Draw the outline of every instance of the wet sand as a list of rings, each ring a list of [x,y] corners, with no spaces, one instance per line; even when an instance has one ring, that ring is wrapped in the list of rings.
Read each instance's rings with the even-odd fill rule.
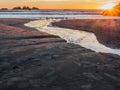
[[[119,28],[120,24],[120,19],[85,19],[87,20],[83,19],[85,20],[79,19],[75,19],[77,20],[63,20],[59,22],[53,23],[53,24],[61,27],[74,29],[78,30],[82,30],[90,32],[93,32],[96,36],[99,42],[109,47],[114,48],[120,48],[120,26]]]
[[[31,21],[27,19],[0,19],[0,90],[119,90],[120,86],[120,56],[114,55],[112,54],[96,53],[88,49],[86,49],[78,45],[70,44],[66,43],[66,41],[56,36],[41,32],[31,28],[26,27],[25,28],[24,23]]]

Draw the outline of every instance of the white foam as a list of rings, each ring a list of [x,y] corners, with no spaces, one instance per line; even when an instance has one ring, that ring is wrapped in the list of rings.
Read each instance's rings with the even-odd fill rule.
[[[95,35],[93,33],[82,31],[69,29],[57,27],[54,27],[50,25],[52,21],[53,22],[58,20],[48,19],[49,20],[43,19],[43,20],[39,20],[33,21],[30,22],[25,24],[25,26],[27,26],[35,28],[40,31],[49,33],[50,34],[57,35],[64,39],[69,43],[72,43],[80,45],[83,47],[88,48],[86,49],[90,49],[96,52],[111,53],[115,54],[120,55],[120,51],[119,49],[115,49],[109,48],[98,42],[98,40],[97,40]]]
[[[65,19],[63,18],[76,19],[120,19],[120,17],[116,16],[109,16],[95,15],[50,15],[48,14],[44,15],[36,14],[38,15],[30,14],[32,15],[26,14],[28,15],[24,14],[19,14],[21,15],[17,14],[0,14],[0,18],[23,18],[34,19],[47,18],[56,18],[60,19],[58,18]]]

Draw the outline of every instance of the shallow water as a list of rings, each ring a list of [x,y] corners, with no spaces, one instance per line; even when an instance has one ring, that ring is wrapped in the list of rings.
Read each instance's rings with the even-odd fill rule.
[[[53,19],[45,19],[41,20],[38,20],[29,22],[24,25],[30,27],[35,28],[40,31],[55,35],[59,36],[64,39],[69,43],[72,43],[80,45],[83,47],[88,48],[86,49],[90,49],[96,52],[111,53],[115,54],[120,55],[120,50],[118,49],[114,49],[107,47],[100,43],[98,41],[96,38],[96,37],[93,33],[82,31],[69,29],[57,27],[53,27],[51,24],[51,22],[57,21],[59,20]]]

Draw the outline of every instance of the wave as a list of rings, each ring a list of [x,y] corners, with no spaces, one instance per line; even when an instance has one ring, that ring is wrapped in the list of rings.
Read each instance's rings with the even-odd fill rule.
[[[29,15],[33,14],[36,15],[40,14],[41,15],[45,15],[43,14],[50,15],[96,15],[100,14],[100,11],[84,10],[0,10],[0,14],[7,14],[12,15],[10,14],[23,15],[21,14],[25,15],[23,14]]]

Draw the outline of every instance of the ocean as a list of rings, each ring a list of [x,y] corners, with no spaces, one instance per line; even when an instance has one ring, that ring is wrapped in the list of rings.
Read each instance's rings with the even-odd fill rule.
[[[0,18],[21,18],[34,19],[49,18],[65,19],[108,19],[113,18],[111,19],[115,18],[116,19],[120,17],[113,17],[105,16],[101,15],[102,10],[0,10]]]

